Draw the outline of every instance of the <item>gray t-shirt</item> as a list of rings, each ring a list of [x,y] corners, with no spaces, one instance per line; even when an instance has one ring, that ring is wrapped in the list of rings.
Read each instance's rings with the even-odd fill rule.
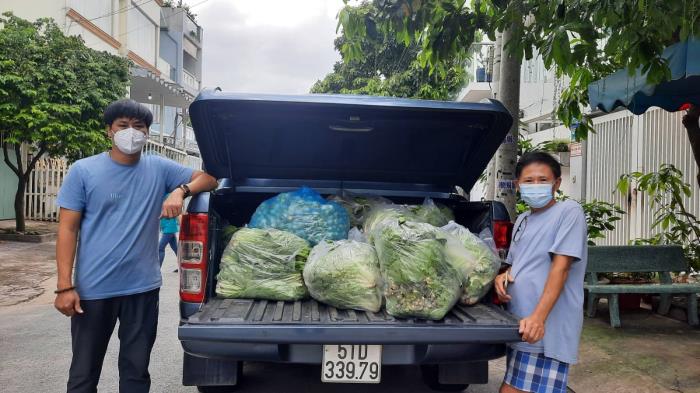
[[[544,339],[534,344],[523,342],[512,344],[513,349],[535,353],[543,353],[548,357],[570,364],[576,363],[580,336],[583,320],[584,281],[587,261],[587,225],[583,210],[577,202],[568,200],[557,203],[548,209],[536,213],[528,212],[521,214],[516,221],[513,232],[513,239],[507,259],[507,263],[512,265],[511,273],[514,279],[508,286],[507,291],[512,297],[508,307],[510,312],[520,318],[525,318],[533,313],[542,295],[551,266],[551,262],[554,254],[570,256],[574,258],[566,283],[546,321]]]

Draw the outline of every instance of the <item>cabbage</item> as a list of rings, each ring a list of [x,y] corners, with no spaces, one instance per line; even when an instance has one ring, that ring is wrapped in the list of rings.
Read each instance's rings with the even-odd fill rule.
[[[220,296],[230,298],[249,298],[275,300],[298,300],[309,296],[303,281],[302,272],[310,250],[310,246],[305,240],[293,234],[275,229],[264,229],[242,228],[234,233],[229,243],[224,250],[217,279],[216,293]]]
[[[341,240],[336,242],[320,243],[313,248],[303,271],[304,281],[312,297],[319,301],[341,309],[353,309],[378,312],[382,306],[381,283],[381,278],[377,256],[373,246],[368,244],[354,241]]]
[[[436,228],[428,224],[393,220],[381,224],[373,234],[381,268],[382,277],[385,283],[384,295],[386,300],[386,309],[389,314],[399,317],[413,317],[438,320],[443,318],[460,298],[462,278],[460,274],[447,259],[445,248],[446,239],[440,239],[436,234]]]
[[[451,256],[450,260],[453,264],[462,274],[464,278],[464,284],[460,302],[466,305],[472,305],[478,303],[481,298],[488,293],[497,274],[501,264],[501,260],[488,245],[477,236],[464,227],[453,221],[440,229],[451,237],[456,238],[463,247],[462,251],[452,248],[453,252],[448,252]],[[447,240],[449,245],[451,240]]]
[[[454,220],[454,215],[451,209],[446,206],[440,204],[436,204],[431,198],[426,198],[422,205],[410,206],[411,210],[415,215],[415,220],[419,222],[424,222],[439,227],[446,225],[452,220]]]
[[[258,206],[249,223],[249,227],[262,229],[273,228],[290,232],[306,240],[313,245],[325,240],[338,240],[346,238],[350,227],[350,219],[345,209],[336,202],[327,201],[311,188],[304,187],[296,191],[283,193],[265,201]]]

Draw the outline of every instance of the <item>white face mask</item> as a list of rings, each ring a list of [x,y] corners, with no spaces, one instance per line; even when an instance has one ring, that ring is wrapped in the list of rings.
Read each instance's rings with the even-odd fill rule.
[[[125,154],[132,155],[139,153],[145,145],[147,141],[147,137],[145,133],[130,127],[125,129],[120,130],[114,133],[114,143],[119,150]]]

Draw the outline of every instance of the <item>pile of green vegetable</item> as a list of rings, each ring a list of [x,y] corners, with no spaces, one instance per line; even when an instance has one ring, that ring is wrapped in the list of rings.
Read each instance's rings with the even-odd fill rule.
[[[462,294],[459,302],[466,305],[475,305],[489,291],[501,265],[500,259],[488,245],[477,236],[464,227],[454,222],[450,222],[449,224],[439,229],[449,237],[448,244],[454,239],[458,241],[458,246],[447,247],[453,251],[448,252],[451,256],[450,260],[455,267],[461,273],[464,280]]]
[[[500,259],[484,241],[464,227],[454,222],[454,215],[450,209],[427,198],[422,205],[397,205],[379,197],[365,197],[347,193],[324,200],[313,190],[304,188],[298,191],[281,194],[261,204],[253,218],[249,228],[225,228],[221,238],[228,243],[223,253],[216,291],[222,297],[294,301],[311,295],[316,300],[341,309],[353,309],[378,312],[385,300],[387,313],[395,316],[438,320],[443,318],[458,301],[466,305],[476,304],[489,290],[500,266]],[[356,226],[350,233],[351,240],[332,240],[348,238],[349,220]]]
[[[382,304],[381,279],[378,260],[374,247],[368,244],[354,241],[340,240],[342,241],[320,243],[313,248],[303,271],[304,280],[311,295],[314,299],[341,309],[353,309],[378,312]]]
[[[383,222],[372,235],[380,262],[382,276],[385,283],[384,291],[387,313],[399,317],[413,317],[437,320],[442,319],[458,300],[461,292],[462,279],[460,274],[448,260],[445,249],[445,240],[436,235],[436,228],[428,224],[405,221],[392,220]]]
[[[291,233],[274,229],[265,229],[243,228],[235,232],[223,253],[217,280],[216,292],[220,296],[230,298],[249,298],[292,301],[302,299],[309,295],[303,281],[302,272],[310,250],[309,242]]]

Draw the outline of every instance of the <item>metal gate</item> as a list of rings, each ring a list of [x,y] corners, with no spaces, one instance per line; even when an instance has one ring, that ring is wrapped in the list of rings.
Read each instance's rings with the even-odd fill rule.
[[[599,117],[593,120],[597,132],[590,135],[587,141],[586,200],[598,199],[616,204],[628,213],[617,223],[614,231],[606,233],[606,238],[595,242],[601,245],[616,245],[627,244],[634,239],[650,237],[659,230],[652,230],[653,212],[645,195],[633,189],[629,195],[622,195],[614,190],[620,175],[636,171],[645,172],[656,171],[662,163],[673,164],[684,173],[684,180],[692,186],[693,195],[685,200],[686,208],[696,216],[700,216],[700,191],[696,183],[697,169],[684,127],[681,122],[682,112],[671,113],[655,108],[638,117],[627,111],[619,112]]]

